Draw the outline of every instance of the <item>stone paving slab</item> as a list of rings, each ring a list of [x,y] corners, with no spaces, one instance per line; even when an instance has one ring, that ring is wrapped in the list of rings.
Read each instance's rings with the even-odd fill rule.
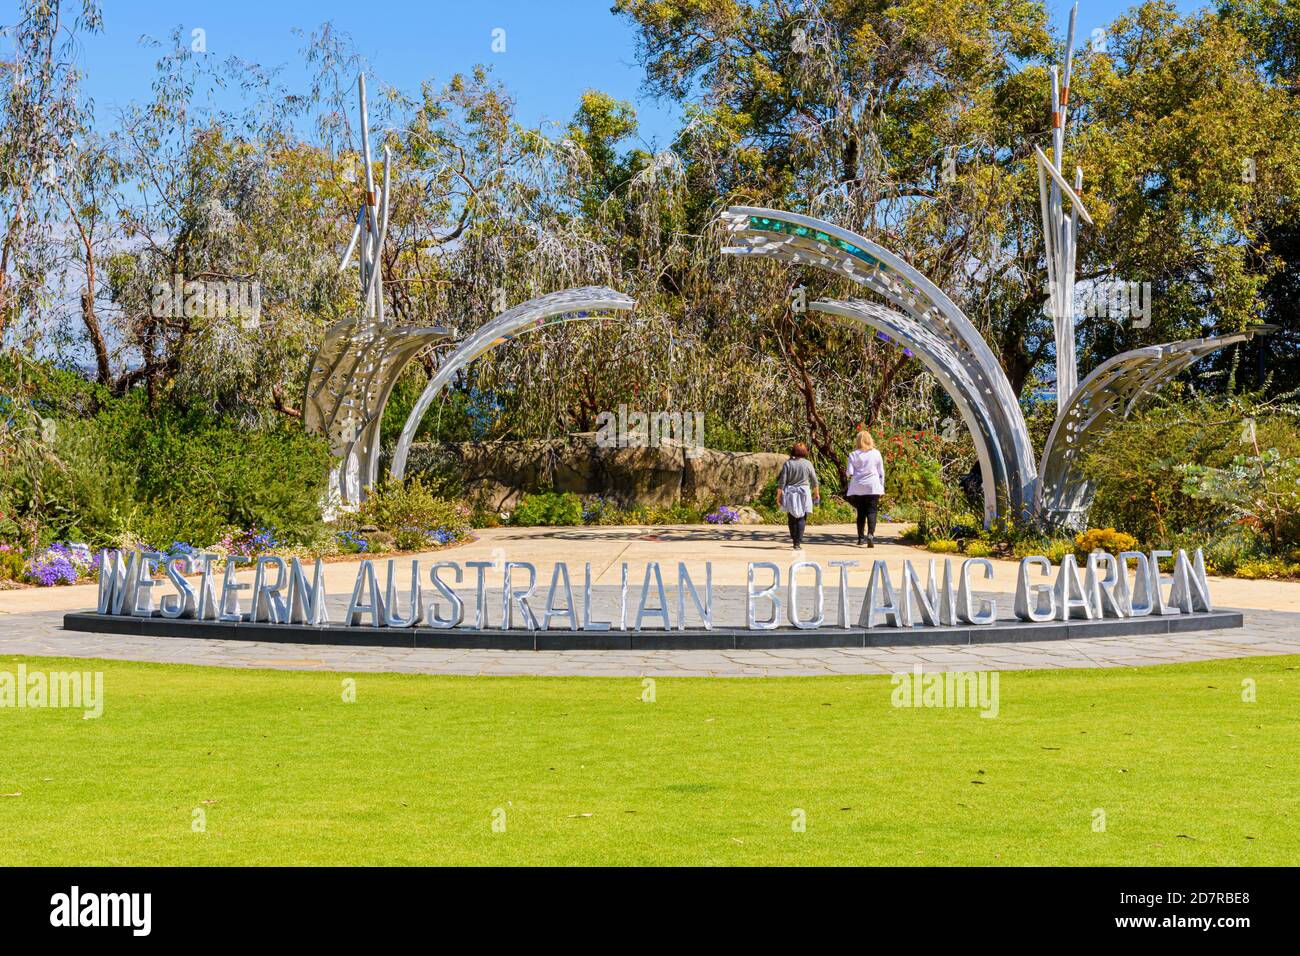
[[[1076,640],[911,647],[673,650],[502,651],[361,647],[112,635],[67,631],[62,628],[62,610],[4,615],[0,620],[0,655],[53,656],[289,670],[479,675],[542,674],[552,676],[793,676],[886,674],[909,670],[918,664],[928,671],[1013,670],[1137,666],[1213,659],[1300,654],[1300,613],[1245,610],[1245,626],[1239,630]]]

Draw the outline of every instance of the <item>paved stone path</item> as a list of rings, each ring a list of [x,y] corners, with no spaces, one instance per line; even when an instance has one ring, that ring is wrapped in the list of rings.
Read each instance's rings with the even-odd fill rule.
[[[1243,609],[1247,626],[1241,629],[1170,635],[1043,642],[883,648],[654,651],[531,651],[396,649],[104,635],[65,631],[60,626],[66,610],[89,610],[95,601],[94,586],[0,592],[0,654],[79,657],[221,666],[371,672],[633,676],[764,676],[891,673],[921,665],[928,670],[998,670],[1125,666],[1300,653],[1300,585],[1292,583],[1213,580],[1216,606]],[[590,561],[606,596],[622,560],[639,576],[646,560],[662,561],[667,575],[677,560],[686,560],[702,582],[702,560],[714,560],[719,623],[742,624],[744,613],[734,596],[748,560],[774,560],[787,565],[791,556],[780,532],[766,528],[587,528],[579,529],[498,529],[481,533],[476,542],[426,559],[535,561],[541,582],[549,582],[549,564],[564,559],[580,575],[583,561]],[[904,557],[924,563],[927,553],[887,541],[872,553],[845,544],[851,528],[818,527],[804,557],[824,563],[833,558],[886,559],[896,579]],[[1009,611],[1014,562],[997,561],[991,587],[1003,616]],[[327,565],[333,606],[355,576],[355,565]],[[832,585],[828,580],[828,615],[832,615]]]
[[[1248,611],[1243,629],[1174,635],[1063,641],[917,647],[687,651],[531,651],[394,649],[104,635],[63,631],[61,611],[9,615],[0,620],[0,654],[79,657],[222,666],[341,671],[495,675],[521,674],[567,676],[800,676],[838,674],[879,674],[910,670],[917,664],[930,671],[1004,670],[1128,666],[1267,655],[1300,654],[1300,613]]]

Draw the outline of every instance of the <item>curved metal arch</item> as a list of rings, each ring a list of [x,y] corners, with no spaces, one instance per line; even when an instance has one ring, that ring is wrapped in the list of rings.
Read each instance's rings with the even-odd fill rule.
[[[1034,511],[1045,524],[1076,529],[1085,523],[1094,491],[1079,466],[1080,451],[1106,429],[1148,402],[1160,388],[1203,357],[1223,347],[1248,340],[1256,334],[1273,330],[1269,325],[1225,336],[1187,340],[1141,348],[1119,354],[1098,365],[1079,385],[1055,422],[1048,436],[1039,471],[1039,488]]]
[[[394,452],[390,473],[397,478],[403,477],[411,445],[420,422],[434,399],[458,371],[486,352],[521,334],[551,324],[568,321],[613,317],[600,314],[634,309],[635,301],[626,295],[606,287],[590,286],[551,293],[528,301],[496,316],[475,330],[447,356],[427,385],[409,414]]]
[[[344,319],[331,327],[313,358],[302,405],[305,429],[327,436],[333,464],[329,476],[328,507],[357,507],[378,474],[379,431],[385,406],[395,384],[405,367],[424,347],[452,334],[446,327],[383,326],[370,317]]]
[[[756,255],[789,263],[816,267],[846,277],[886,298],[947,346],[946,360],[961,368],[974,390],[980,394],[990,420],[995,423],[992,439],[1006,465],[1003,475],[990,474],[1017,515],[1027,516],[1032,513],[1037,475],[1035,455],[1020,405],[996,357],[972,323],[942,290],[899,256],[869,240],[827,222],[789,212],[758,207],[731,207],[722,216],[736,243],[723,249],[723,254]]]
[[[985,522],[991,522],[998,512],[997,488],[1006,486],[1009,480],[1007,464],[998,441],[998,425],[978,387],[969,377],[947,343],[915,319],[879,304],[860,300],[818,300],[808,305],[810,311],[849,318],[889,333],[913,351],[949,394],[971,433],[983,473],[990,478],[983,482]]]

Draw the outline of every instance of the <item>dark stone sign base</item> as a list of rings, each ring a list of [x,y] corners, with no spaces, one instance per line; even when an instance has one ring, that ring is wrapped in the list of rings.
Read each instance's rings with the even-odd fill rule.
[[[421,648],[533,650],[600,650],[757,649],[949,645],[1059,640],[1164,634],[1242,628],[1243,614],[1234,610],[1179,615],[1037,623],[1002,620],[988,626],[839,628],[800,629],[785,627],[771,630],[719,627],[712,630],[574,631],[569,630],[388,628],[290,625],[115,616],[86,612],[65,614],[64,629],[113,634],[311,644]]]

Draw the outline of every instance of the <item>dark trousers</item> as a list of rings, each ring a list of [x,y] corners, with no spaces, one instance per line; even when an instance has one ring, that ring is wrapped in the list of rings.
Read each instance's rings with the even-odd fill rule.
[[[794,547],[800,547],[802,542],[806,525],[806,516],[796,517],[792,515],[788,515],[788,527]]]
[[[859,494],[847,496],[847,500],[855,507],[857,515],[856,520],[859,540],[864,537],[864,525],[868,528],[867,533],[874,538],[876,527],[880,495],[870,495]]]

